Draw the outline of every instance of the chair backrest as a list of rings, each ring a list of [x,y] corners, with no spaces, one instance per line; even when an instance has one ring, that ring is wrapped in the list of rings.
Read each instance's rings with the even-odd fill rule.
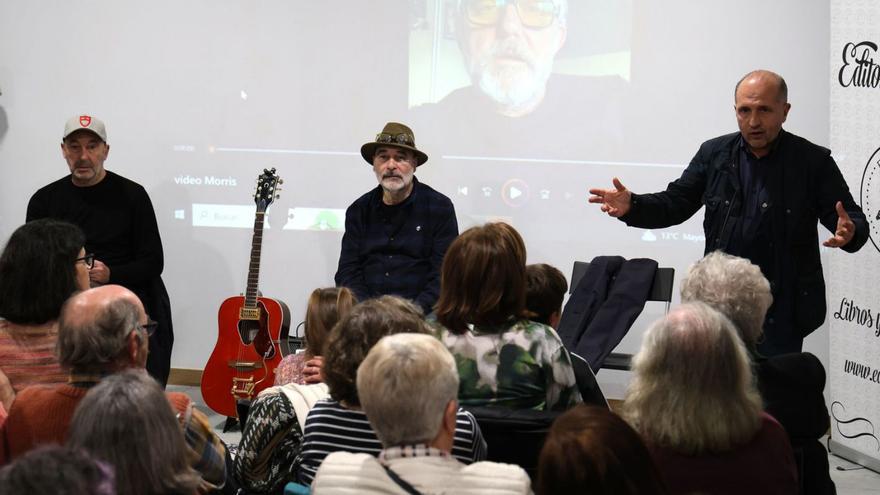
[[[658,267],[655,273],[647,300],[648,301],[664,302],[666,314],[670,309],[673,292],[673,286],[675,269],[671,267]],[[625,371],[630,369],[632,354],[610,352],[602,363],[602,369],[611,369]],[[573,293],[590,266],[590,262],[575,261],[573,267],[571,281],[569,287],[569,294]]]
[[[594,374],[586,360],[582,357],[574,353],[569,352],[571,361],[579,391],[585,404],[607,408],[609,407],[606,399],[599,386]]]
[[[653,280],[649,295],[647,301],[666,302],[666,312],[669,311],[673,293],[673,286],[675,269],[671,267],[658,267]],[[569,294],[571,294],[585,274],[591,262],[575,261],[573,267],[571,281],[569,287]]]
[[[534,479],[537,472],[538,458],[551,425],[563,411],[540,411],[528,409],[514,409],[503,407],[464,406],[464,408],[473,414],[487,443],[487,460],[497,462],[519,465]]]

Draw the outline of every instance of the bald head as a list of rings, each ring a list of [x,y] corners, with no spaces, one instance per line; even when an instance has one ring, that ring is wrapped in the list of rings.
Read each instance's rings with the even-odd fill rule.
[[[739,80],[735,87],[735,101],[738,98],[741,86],[745,83],[750,86],[757,84],[765,84],[770,83],[776,88],[777,100],[782,103],[787,103],[787,85],[784,79],[778,74],[774,72],[766,70],[755,70],[748,73]]]
[[[123,300],[129,304],[134,305],[140,315],[145,313],[143,305],[137,296],[127,288],[117,285],[105,285],[80,292],[71,297],[62,311],[62,317],[72,324],[79,324],[93,322],[112,305]]]
[[[62,309],[59,324],[58,352],[61,363],[75,371],[85,373],[104,373],[127,367],[144,367],[147,350],[147,335],[138,327],[148,322],[142,302],[134,293],[124,287],[116,285],[107,285],[77,293],[69,299]]]

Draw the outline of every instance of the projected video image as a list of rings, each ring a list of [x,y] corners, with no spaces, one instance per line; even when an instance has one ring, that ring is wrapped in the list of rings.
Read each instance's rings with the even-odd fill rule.
[[[630,50],[631,2],[540,0],[497,1],[493,0],[413,1],[413,28],[410,34],[409,103],[416,123],[430,124],[435,133],[429,138],[442,145],[445,153],[450,155],[589,160],[610,160],[621,147],[623,132],[622,107],[630,74]]]

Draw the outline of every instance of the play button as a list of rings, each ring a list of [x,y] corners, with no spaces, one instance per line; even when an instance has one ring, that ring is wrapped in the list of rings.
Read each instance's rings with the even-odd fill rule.
[[[513,207],[518,207],[523,205],[528,201],[530,196],[529,191],[529,187],[527,183],[520,179],[510,179],[502,186],[502,198],[505,203]]]

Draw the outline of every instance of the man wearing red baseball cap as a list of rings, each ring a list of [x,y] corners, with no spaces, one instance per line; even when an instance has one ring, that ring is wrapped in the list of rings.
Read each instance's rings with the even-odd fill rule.
[[[86,233],[86,251],[94,256],[94,263],[89,272],[91,285],[119,284],[135,292],[143,302],[150,317],[159,323],[157,330],[150,338],[150,351],[147,364],[148,371],[163,385],[167,382],[173,338],[170,303],[161,275],[164,263],[163,250],[153,206],[145,189],[136,183],[103,168],[109,152],[106,127],[103,121],[91,115],[76,115],[66,122],[62,139],[61,150],[70,170],[70,174],[41,188],[31,197],[27,210],[27,221],[48,217],[68,221],[77,225]]]

